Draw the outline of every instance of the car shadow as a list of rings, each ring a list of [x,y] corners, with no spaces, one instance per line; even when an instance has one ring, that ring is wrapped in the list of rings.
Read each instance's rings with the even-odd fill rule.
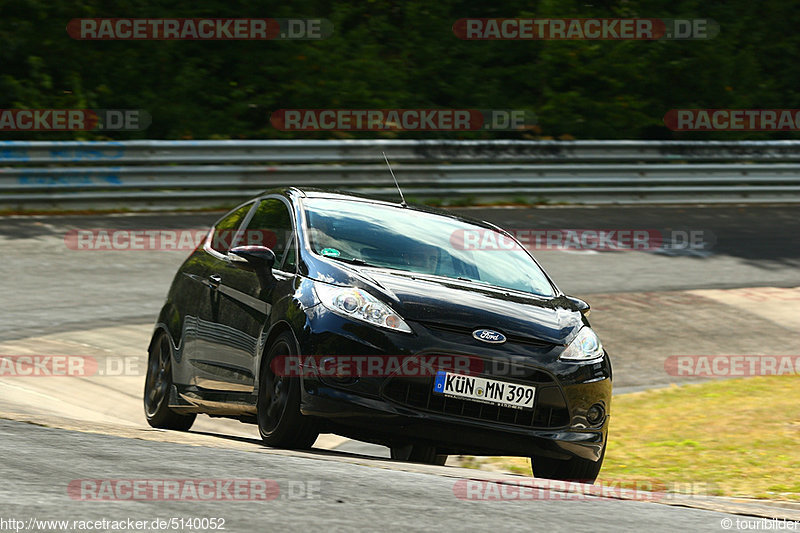
[[[322,448],[309,448],[311,449],[296,450],[315,455],[330,457],[343,457],[359,459],[366,459],[387,461],[394,461],[389,458],[372,455],[368,455],[342,451],[321,449]],[[186,433],[219,438],[226,440],[250,444],[254,444],[269,449],[280,450],[284,448],[272,448],[263,443],[261,439],[229,435],[205,431],[190,430]],[[401,461],[395,461],[393,462],[403,462]]]

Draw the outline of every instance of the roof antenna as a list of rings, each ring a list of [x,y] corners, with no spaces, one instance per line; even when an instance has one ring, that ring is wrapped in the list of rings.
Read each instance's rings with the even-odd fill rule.
[[[383,155],[390,172],[393,178],[401,198],[401,202],[400,204],[403,208],[408,206],[405,200],[401,189],[395,176],[391,166],[385,153],[386,152],[382,152]]]

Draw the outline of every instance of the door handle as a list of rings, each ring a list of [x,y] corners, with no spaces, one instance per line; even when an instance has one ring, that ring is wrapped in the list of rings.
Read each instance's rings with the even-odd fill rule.
[[[212,289],[218,289],[219,286],[222,280],[221,276],[216,274],[212,274],[214,275],[209,276],[207,284]]]

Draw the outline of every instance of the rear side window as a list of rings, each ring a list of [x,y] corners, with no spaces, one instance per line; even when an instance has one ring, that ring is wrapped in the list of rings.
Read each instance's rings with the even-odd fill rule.
[[[239,243],[266,246],[272,249],[276,257],[275,267],[284,270],[292,270],[295,264],[294,242],[292,221],[288,208],[282,201],[275,199],[267,199],[260,202],[253,216],[248,223],[246,231],[241,233]]]
[[[223,254],[227,254],[236,236],[237,231],[242,221],[252,207],[252,201],[237,209],[225,217],[216,224],[213,231],[210,247],[219,253]]]

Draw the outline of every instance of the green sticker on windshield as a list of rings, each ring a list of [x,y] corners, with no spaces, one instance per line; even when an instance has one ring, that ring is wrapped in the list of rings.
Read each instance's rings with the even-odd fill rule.
[[[336,249],[332,248],[323,248],[320,253],[324,256],[335,257],[341,256],[340,255],[340,251]]]

